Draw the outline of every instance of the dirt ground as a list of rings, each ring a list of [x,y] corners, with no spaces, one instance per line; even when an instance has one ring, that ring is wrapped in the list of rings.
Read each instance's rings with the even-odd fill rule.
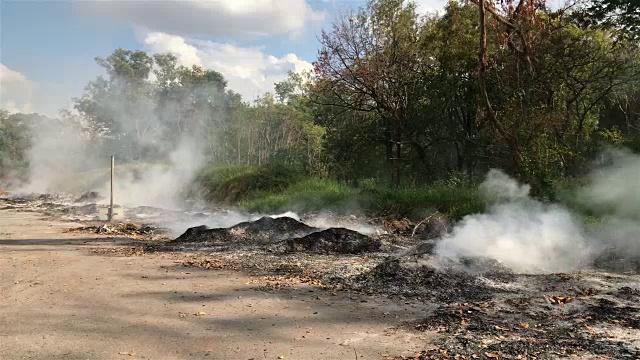
[[[271,290],[260,287],[260,277],[229,270],[210,271],[183,267],[169,255],[121,256],[95,251],[132,241],[128,239],[111,239],[86,234],[62,232],[67,228],[81,225],[47,220],[37,213],[0,210],[0,359],[325,359],[381,359],[394,356],[411,355],[430,347],[430,333],[406,332],[399,326],[406,321],[422,317],[431,310],[428,305],[397,304],[384,298],[340,292],[333,293],[305,284]]]

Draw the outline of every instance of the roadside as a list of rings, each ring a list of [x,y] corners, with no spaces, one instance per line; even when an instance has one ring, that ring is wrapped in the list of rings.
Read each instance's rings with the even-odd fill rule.
[[[383,298],[342,292],[331,293],[303,283],[276,289],[261,286],[262,277],[227,270],[209,271],[179,266],[171,255],[162,253],[127,257],[94,250],[129,243],[131,239],[113,239],[92,235],[62,232],[67,228],[81,225],[45,220],[37,213],[0,210],[0,359],[177,359],[192,358],[225,359],[379,359],[389,356],[412,355],[428,347],[429,333],[416,334],[396,328],[403,323],[423,316],[428,307],[417,308],[407,304],[397,304]]]
[[[194,227],[176,238],[163,231],[164,224],[177,220],[224,218],[225,211],[210,213],[179,212],[147,207],[124,209],[125,222],[108,225],[95,219],[95,204],[82,205],[44,194],[0,201],[0,239],[2,283],[3,300],[11,300],[0,319],[1,328],[20,331],[0,333],[0,340],[10,339],[12,356],[0,358],[26,358],[23,348],[38,356],[51,345],[42,339],[61,333],[59,344],[66,350],[85,337],[87,345],[65,355],[54,353],[40,358],[113,358],[134,356],[138,358],[305,359],[547,359],[570,358],[593,359],[638,359],[640,355],[640,291],[638,277],[640,262],[636,259],[603,254],[592,267],[568,273],[518,274],[491,259],[474,257],[453,261],[433,254],[434,240],[429,238],[434,225],[446,226],[437,218],[422,231],[396,225],[398,232],[366,235],[342,228],[312,228],[313,217],[300,221],[284,216],[255,218],[224,228]],[[105,338],[109,338],[109,351],[86,355],[86,349],[104,349]],[[357,218],[336,219],[346,226],[362,225]],[[41,305],[50,297],[51,308]]]

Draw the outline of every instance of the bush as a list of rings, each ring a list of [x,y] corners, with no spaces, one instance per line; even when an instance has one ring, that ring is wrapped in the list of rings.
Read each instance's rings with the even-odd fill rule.
[[[408,216],[414,216],[427,210],[436,210],[454,219],[459,219],[468,214],[477,213],[484,211],[485,205],[475,186],[468,186],[435,184],[429,187],[394,189],[390,189],[369,193],[367,208],[378,212],[402,214]]]
[[[274,193],[265,191],[255,193],[245,201],[240,203],[241,206],[253,211],[266,212],[279,212],[287,210],[302,211],[314,211],[329,210],[337,212],[350,212],[357,209],[358,193],[355,189],[332,180],[322,179],[307,179],[302,181],[295,183],[283,191]]]
[[[484,203],[474,184],[464,181],[453,180],[438,182],[429,187],[390,189],[381,186],[374,181],[363,182],[361,187],[357,189],[344,183],[328,179],[310,178],[297,169],[281,165],[272,165],[263,167],[239,166],[222,166],[208,167],[202,170],[196,179],[196,184],[203,192],[206,200],[238,205],[251,211],[270,213],[289,211],[305,212],[326,210],[338,213],[348,213],[359,212],[397,214],[407,216],[423,216],[426,211],[437,211],[454,219],[459,219],[466,215],[484,211]]]
[[[239,165],[210,166],[203,169],[196,177],[195,182],[198,193],[203,196],[206,200],[226,203],[231,204],[243,199],[253,193],[261,191],[282,191],[292,184],[300,180],[303,176],[302,171],[279,164],[262,167],[258,167]],[[192,192],[189,197],[196,195]]]

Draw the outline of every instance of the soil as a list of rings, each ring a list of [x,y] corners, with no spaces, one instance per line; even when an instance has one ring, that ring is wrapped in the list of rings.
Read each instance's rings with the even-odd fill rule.
[[[210,271],[184,266],[185,257],[180,255],[123,250],[137,248],[133,240],[90,233],[64,232],[71,227],[79,227],[83,224],[54,221],[41,214],[14,210],[0,210],[0,359],[29,359],[381,359],[392,356],[411,356],[428,346],[429,336],[399,327],[406,321],[425,313],[425,307],[396,304],[385,298],[364,296],[344,291],[330,292],[310,283],[283,281],[284,286],[275,286],[265,274],[259,276],[231,270]]]
[[[640,359],[640,278],[634,260],[611,258],[596,262],[594,267],[575,272],[537,275],[515,274],[493,259],[470,258],[453,261],[432,254],[435,243],[429,225],[416,233],[408,220],[399,221],[391,233],[366,236],[340,227],[322,230],[290,218],[263,218],[222,229],[192,228],[176,239],[164,239],[157,223],[152,234],[142,234],[145,241],[117,240],[113,236],[138,237],[124,230],[145,228],[126,225],[123,230],[112,232],[87,232],[87,244],[74,243],[73,261],[61,260],[66,267],[85,262],[83,270],[100,278],[113,278],[104,288],[88,279],[78,289],[66,288],[81,297],[92,286],[99,288],[87,294],[116,307],[109,299],[114,297],[145,319],[158,329],[180,329],[179,340],[164,342],[144,332],[165,352],[170,345],[183,350],[175,358],[186,357],[187,349],[194,349],[193,336],[205,340],[207,332],[197,327],[190,332],[169,321],[171,309],[179,311],[181,319],[214,317],[208,325],[224,335],[214,334],[225,350],[219,358],[372,359]],[[352,352],[331,352],[335,335],[352,332],[360,332],[358,347],[353,346]],[[311,343],[306,335],[287,340],[290,322],[295,330],[303,323],[326,336]],[[14,214],[13,226],[26,233],[37,230],[18,227],[30,215],[26,206],[0,213],[0,227],[4,214]],[[32,247],[28,256],[38,256],[46,268],[52,266],[42,250],[58,254],[62,249],[48,250],[49,243],[23,243]],[[23,299],[20,292],[16,313],[2,307],[0,320],[31,311],[28,305],[38,308],[31,298]],[[35,197],[27,202],[62,213],[70,208],[50,197]],[[123,272],[121,260],[138,266],[133,279],[121,279]],[[275,314],[288,320],[269,327],[254,317],[255,311],[261,314],[260,320],[275,319]],[[203,300],[203,315],[190,306],[210,295],[216,300]],[[282,354],[258,351],[279,343]],[[229,292],[238,300],[249,296],[252,300],[248,305],[223,296]],[[40,301],[58,296],[56,291],[45,289]],[[8,253],[13,240],[6,244],[0,241],[0,254]],[[0,257],[0,275],[12,270]],[[58,272],[62,282],[71,282],[61,267]],[[111,318],[130,321],[128,316],[110,314]],[[317,316],[329,311],[332,315],[319,322]],[[67,236],[84,236],[81,230],[69,232]],[[238,330],[237,323],[246,324],[251,330]],[[251,352],[247,357],[239,350],[246,347]],[[69,312],[54,314],[67,320]],[[190,300],[183,304],[174,294]],[[62,297],[55,306],[66,307]],[[145,350],[159,358],[151,346]],[[347,339],[340,347],[355,343]],[[299,313],[301,306],[312,313]],[[225,341],[224,334],[236,336]],[[91,308],[101,316],[101,308]],[[95,262],[101,269],[90,268]],[[25,324],[33,332],[34,325]]]

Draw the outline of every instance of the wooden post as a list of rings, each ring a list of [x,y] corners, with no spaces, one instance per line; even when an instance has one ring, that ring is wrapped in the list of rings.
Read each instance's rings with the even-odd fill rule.
[[[110,198],[110,206],[108,212],[108,221],[111,223],[114,212],[114,176],[115,160],[115,156],[111,156],[111,167]]]

